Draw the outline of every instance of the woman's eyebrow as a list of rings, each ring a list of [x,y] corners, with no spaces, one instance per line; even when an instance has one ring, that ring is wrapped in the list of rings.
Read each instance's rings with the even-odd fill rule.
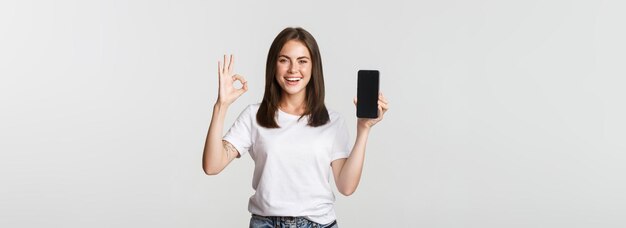
[[[301,56],[301,57],[296,58],[298,59],[311,59],[309,57],[305,56]],[[290,59],[290,57],[286,55],[279,55],[279,57],[283,57],[289,59]]]

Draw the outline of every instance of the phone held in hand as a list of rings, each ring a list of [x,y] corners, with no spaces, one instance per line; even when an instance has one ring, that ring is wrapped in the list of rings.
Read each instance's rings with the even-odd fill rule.
[[[357,118],[378,118],[378,104],[379,84],[380,78],[378,70],[358,70],[357,95]]]

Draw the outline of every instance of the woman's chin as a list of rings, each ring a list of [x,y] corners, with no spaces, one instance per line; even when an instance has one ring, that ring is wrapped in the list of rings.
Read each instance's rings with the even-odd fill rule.
[[[300,89],[294,88],[284,88],[283,91],[286,95],[297,95],[301,93],[304,93],[305,92],[304,88]]]

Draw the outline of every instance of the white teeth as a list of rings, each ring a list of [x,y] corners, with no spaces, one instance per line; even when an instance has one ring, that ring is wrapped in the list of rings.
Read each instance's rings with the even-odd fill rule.
[[[287,81],[298,81],[302,78],[286,78]]]

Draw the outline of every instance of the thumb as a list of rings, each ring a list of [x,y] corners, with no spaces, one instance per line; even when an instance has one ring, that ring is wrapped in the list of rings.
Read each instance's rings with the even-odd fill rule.
[[[354,105],[357,105],[357,97],[354,97],[353,100]]]

